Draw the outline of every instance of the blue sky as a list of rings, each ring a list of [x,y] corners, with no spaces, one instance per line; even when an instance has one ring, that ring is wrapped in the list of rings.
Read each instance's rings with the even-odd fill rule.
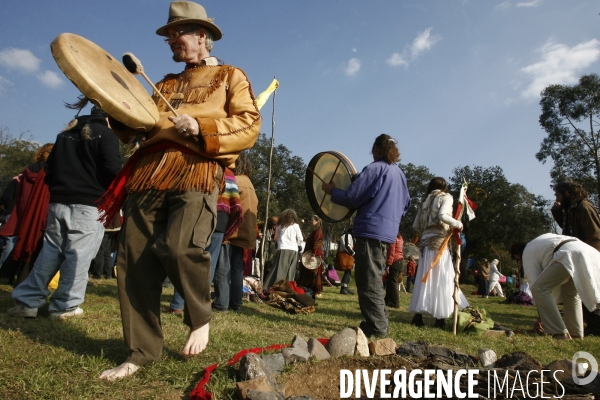
[[[370,149],[376,135],[386,132],[398,140],[403,162],[427,166],[433,174],[449,177],[455,167],[467,165],[501,166],[510,182],[522,184],[532,192],[551,199],[549,165],[540,164],[534,157],[545,134],[539,125],[539,94],[548,84],[574,84],[582,74],[598,72],[600,64],[600,2],[580,0],[447,0],[443,1],[383,0],[255,0],[243,1],[215,0],[202,2],[225,36],[215,44],[213,55],[246,71],[258,96],[276,76],[280,83],[275,104],[275,140],[308,162],[318,151],[333,150],[346,154],[359,171],[371,161]],[[79,92],[55,64],[48,45],[62,32],[76,33],[94,42],[116,57],[130,51],[140,59],[150,80],[158,81],[167,73],[182,71],[183,65],[172,62],[170,50],[154,32],[168,20],[168,0],[39,1],[5,0],[1,9],[0,80],[0,125],[16,135],[22,132],[43,143],[51,141],[75,113],[62,105],[75,100]],[[263,133],[271,135],[272,100],[263,107]]]

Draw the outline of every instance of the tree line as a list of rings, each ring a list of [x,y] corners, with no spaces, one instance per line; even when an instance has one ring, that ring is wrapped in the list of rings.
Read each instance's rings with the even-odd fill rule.
[[[465,252],[471,257],[500,257],[508,261],[506,251],[514,241],[527,240],[551,230],[553,225],[552,218],[548,211],[551,201],[531,193],[522,185],[508,182],[500,166],[486,168],[479,166],[462,166],[454,169],[450,177],[446,177],[449,183],[451,192],[456,199],[464,178],[469,184],[468,196],[479,206],[475,219],[465,224],[466,246]],[[293,156],[290,150],[281,144],[274,147],[269,215],[277,215],[286,208],[293,208],[302,220],[307,221],[302,230],[310,230],[308,222],[313,212],[307,200],[304,178],[307,166],[299,157]],[[417,206],[422,200],[429,182],[434,176],[426,166],[401,163],[397,166],[404,171],[412,201],[410,209],[402,221],[400,229],[405,241],[410,241],[417,236],[412,226],[417,212]],[[267,191],[268,165],[271,143],[267,136],[262,133],[249,155],[254,169],[252,180],[259,199],[259,221],[264,221]],[[325,223],[325,230],[330,232],[331,240],[336,240],[351,221],[344,221],[337,224]]]
[[[591,201],[597,205],[600,197],[600,138],[598,134],[598,123],[600,115],[600,78],[597,74],[583,75],[576,85],[549,85],[541,94],[539,124],[547,133],[535,157],[542,163],[552,160],[553,164],[550,175],[552,185],[568,179],[573,179],[583,184],[590,194]],[[468,197],[479,206],[476,212],[476,218],[465,225],[466,247],[465,251],[469,257],[487,257],[502,256],[511,243],[518,240],[527,240],[553,229],[553,222],[548,210],[551,201],[529,192],[523,185],[507,181],[501,167],[459,166],[452,170],[452,174],[447,178],[452,194],[457,198],[463,178],[469,183]],[[305,221],[303,230],[310,230],[308,222],[313,212],[308,202],[304,183],[306,168],[304,161],[281,143],[273,147],[271,182],[271,192],[268,215],[278,215],[285,209],[290,208],[296,211],[300,219]],[[7,128],[0,128],[0,188],[4,189],[10,180],[27,166],[40,146],[32,137],[26,138],[24,134],[13,136]],[[412,204],[400,227],[404,240],[411,240],[417,236],[412,227],[418,205],[424,196],[428,182],[434,176],[426,166],[399,163],[407,178]],[[252,178],[259,201],[259,221],[264,221],[267,213],[266,207],[269,159],[271,152],[271,139],[261,133],[255,145],[248,153],[254,170]],[[338,224],[324,224],[335,240],[350,223],[346,221]]]

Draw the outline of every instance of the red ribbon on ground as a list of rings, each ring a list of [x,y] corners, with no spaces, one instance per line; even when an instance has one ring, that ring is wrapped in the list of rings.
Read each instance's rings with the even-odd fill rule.
[[[201,379],[190,395],[190,400],[212,400],[212,393],[206,391],[205,387],[210,379],[212,372],[220,365],[217,363],[209,366],[204,369],[202,378]],[[276,344],[262,348],[256,348],[241,350],[231,359],[225,364],[228,366],[235,364],[244,356],[250,353],[258,354],[270,350],[280,350],[283,348],[290,346],[287,344]],[[317,339],[321,344],[325,345],[328,343],[329,339]]]

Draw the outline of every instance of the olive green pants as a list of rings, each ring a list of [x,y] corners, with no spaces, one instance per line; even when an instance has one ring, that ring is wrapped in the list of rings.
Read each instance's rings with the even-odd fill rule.
[[[218,185],[211,193],[149,190],[141,193],[129,195],[125,209],[125,221],[121,230],[117,264],[117,273],[121,313],[125,343],[131,352],[126,361],[138,365],[143,365],[160,359],[162,355],[163,341],[160,313],[162,283],[167,276],[185,300],[184,321],[192,330],[207,324],[211,318],[210,285],[210,254],[205,250],[216,225],[216,205],[218,193]]]

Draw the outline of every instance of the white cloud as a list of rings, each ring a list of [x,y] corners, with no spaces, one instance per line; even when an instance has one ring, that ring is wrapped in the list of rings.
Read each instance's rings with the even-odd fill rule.
[[[16,69],[29,73],[36,72],[39,68],[41,60],[28,50],[15,48],[8,48],[0,51],[0,64],[8,69]]]
[[[346,68],[345,66],[345,71],[346,75],[351,76],[352,76],[356,75],[359,71],[361,67],[361,62],[358,58],[353,58],[348,61]]]
[[[544,0],[529,0],[531,1],[526,1],[517,3],[516,6],[518,8],[528,7],[527,8],[537,7],[541,6]],[[494,10],[503,10],[512,7],[512,4],[510,0],[506,0],[499,4],[494,7]]]
[[[12,86],[12,82],[11,82],[3,77],[1,75],[0,77],[0,95],[4,94],[5,91],[8,86]]]
[[[498,10],[499,9],[505,9],[510,7],[511,5],[510,1],[507,0],[497,5],[496,5],[494,9]]]
[[[432,26],[424,31],[419,33],[410,46],[405,47],[402,53],[395,52],[386,60],[387,64],[393,67],[403,66],[408,68],[409,64],[409,59],[414,60],[419,57],[423,53],[429,51],[435,43],[442,39],[440,35],[431,35]]]
[[[526,89],[521,93],[522,97],[533,99],[538,97],[543,90],[548,86],[554,84],[572,84],[578,81],[579,75],[583,70],[595,62],[600,58],[600,41],[593,39],[587,42],[581,43],[571,48],[562,44],[556,44],[550,41],[536,51],[542,53],[542,60],[538,62],[522,68],[522,71],[531,76],[533,80]]]
[[[400,54],[395,52],[386,60],[387,64],[393,67],[395,67],[403,65],[408,68],[409,62],[403,58]]]
[[[52,71],[46,70],[37,75],[38,79],[45,85],[51,88],[57,88],[63,85],[64,81],[59,77],[59,75]]]
[[[415,38],[411,47],[411,55],[412,59],[416,58],[422,53],[430,50],[435,43],[442,38],[438,35],[431,35],[431,27],[420,33],[416,38]]]
[[[35,73],[39,71],[41,60],[34,55],[31,51],[25,49],[11,48],[7,48],[0,51],[0,65],[10,70],[17,70],[26,73]],[[61,87],[64,82],[62,78],[54,72],[47,70],[35,74],[41,83],[51,88]],[[0,91],[5,90],[8,81],[0,76]]]
[[[352,52],[355,53],[357,52],[357,48],[352,48]]]
[[[517,3],[517,7],[536,7],[540,6],[543,2],[543,0],[532,0],[525,2]]]

